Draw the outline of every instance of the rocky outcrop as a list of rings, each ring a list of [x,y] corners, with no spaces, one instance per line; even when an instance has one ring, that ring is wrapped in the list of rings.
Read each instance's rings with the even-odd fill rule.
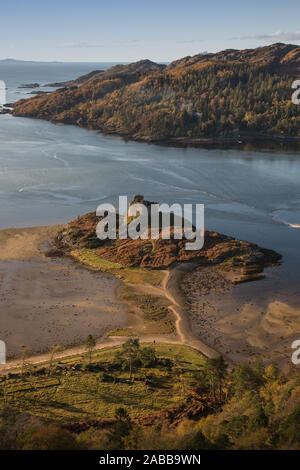
[[[31,83],[29,84],[22,84],[17,88],[30,88],[28,89],[36,88],[40,87],[40,84],[38,83]]]
[[[185,245],[187,241],[184,237],[179,240],[174,238],[174,226],[170,226],[171,239],[162,239],[160,234],[160,239],[151,239],[150,230],[148,239],[141,239],[133,240],[129,238],[124,240],[118,238],[114,240],[98,240],[96,233],[96,226],[101,219],[93,212],[79,217],[73,221],[59,234],[56,245],[65,252],[69,252],[73,250],[87,249],[92,250],[94,254],[100,258],[129,267],[141,267],[155,269],[163,269],[180,262],[195,261],[204,266],[216,266],[228,272],[233,270],[245,275],[251,275],[261,273],[266,266],[277,264],[280,260],[281,256],[272,250],[264,249],[252,243],[236,239],[219,233],[206,230],[204,245],[201,250],[186,250]]]
[[[177,427],[183,420],[197,420],[210,414],[216,413],[217,410],[221,407],[222,403],[207,393],[201,391],[196,389],[192,393],[188,403],[180,403],[171,407],[155,412],[148,413],[141,416],[137,419],[138,424],[144,427],[152,426],[158,424],[169,427]]]

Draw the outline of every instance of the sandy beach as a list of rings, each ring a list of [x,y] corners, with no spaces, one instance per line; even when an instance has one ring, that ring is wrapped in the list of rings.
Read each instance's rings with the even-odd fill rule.
[[[122,327],[127,321],[126,307],[117,300],[116,292],[121,282],[113,276],[100,272],[93,272],[79,265],[68,258],[52,258],[46,257],[42,248],[57,232],[61,226],[0,230],[0,338],[5,341],[7,348],[7,357],[10,358],[19,354],[22,346],[27,346],[34,353],[46,352],[52,344],[58,344],[65,347],[82,343],[89,333],[98,338],[112,328]]]

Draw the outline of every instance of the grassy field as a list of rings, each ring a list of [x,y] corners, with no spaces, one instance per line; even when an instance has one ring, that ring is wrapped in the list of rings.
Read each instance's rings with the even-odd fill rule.
[[[129,308],[129,312],[134,316],[139,315],[140,322],[133,321],[133,327],[129,331],[133,330],[137,332],[136,334],[139,335],[138,323],[142,323],[143,327],[147,332],[149,334],[176,334],[176,329],[173,314],[168,307],[170,302],[164,298],[164,297],[142,293],[136,290],[134,286],[123,284],[121,291],[121,299],[127,303]]]
[[[132,283],[148,284],[156,286],[160,285],[165,273],[161,270],[156,270],[137,267],[138,268],[133,268],[122,266],[121,264],[112,262],[99,257],[95,251],[91,249],[80,249],[71,251],[71,256],[81,262],[95,269],[110,273],[123,280]]]
[[[129,372],[125,370],[117,370],[110,367],[115,362],[115,354],[119,348],[112,348],[93,352],[91,366],[86,355],[77,356],[60,360],[49,375],[49,364],[33,368],[25,375],[10,374],[8,379],[2,378],[0,382],[0,410],[4,410],[8,406],[20,412],[25,412],[58,423],[107,418],[113,416],[117,407],[124,405],[132,417],[173,405],[185,399],[193,387],[197,384],[199,372],[205,362],[205,358],[197,351],[183,345],[159,344],[154,345],[157,358],[161,359],[156,367],[145,368],[141,367],[133,371],[134,379],[131,384],[129,380]],[[103,381],[103,374],[106,370],[114,381]]]
[[[174,334],[176,331],[174,320],[174,316],[168,308],[169,303],[162,296],[144,295],[137,291],[132,285],[136,284],[138,289],[143,285],[159,286],[163,279],[165,271],[142,268],[136,268],[126,267],[99,257],[95,251],[91,249],[83,248],[71,251],[71,256],[83,264],[91,267],[91,268],[112,274],[124,281],[121,290],[121,299],[128,304],[130,320],[126,328],[108,331],[106,336],[138,336],[146,330],[148,334]]]

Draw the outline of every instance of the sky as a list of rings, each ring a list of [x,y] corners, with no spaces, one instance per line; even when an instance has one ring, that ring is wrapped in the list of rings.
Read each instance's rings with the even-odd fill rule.
[[[213,52],[230,48],[240,49],[257,47],[278,42],[300,44],[300,0],[271,1],[201,0],[104,0],[52,0],[48,2],[33,0],[0,0],[0,59],[11,58],[25,60],[99,62],[128,62],[147,58],[155,61],[166,62],[186,56],[208,51]]]

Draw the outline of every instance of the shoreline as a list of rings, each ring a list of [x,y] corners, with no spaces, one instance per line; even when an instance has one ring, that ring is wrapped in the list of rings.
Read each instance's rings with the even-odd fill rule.
[[[208,358],[216,358],[221,354],[206,344],[193,334],[187,312],[188,306],[180,292],[179,287],[179,283],[187,268],[193,270],[196,264],[191,263],[185,264],[183,263],[171,271],[167,271],[161,286],[152,289],[164,294],[166,298],[173,303],[169,307],[175,317],[176,331],[176,336],[162,335],[152,334],[139,336],[140,343],[145,344],[161,343],[170,344],[177,344],[190,347],[196,350]],[[128,340],[129,336],[106,336],[104,335],[96,340],[96,345],[94,349],[96,351],[108,348],[108,349],[120,346]],[[67,347],[55,355],[56,360],[74,356],[86,353],[86,348],[84,344],[80,343],[71,347]],[[18,358],[13,358],[4,365],[0,365],[0,375],[8,372],[13,369],[19,369],[22,364],[22,360]],[[49,353],[43,353],[30,356],[26,359],[33,365],[45,363],[49,361]]]
[[[59,344],[64,348],[71,348],[75,345],[82,344],[89,333],[97,337],[101,337],[109,330],[123,326],[127,321],[127,312],[123,303],[118,300],[117,291],[120,281],[110,274],[88,270],[66,257],[53,259],[46,256],[42,245],[47,245],[62,226],[50,226],[19,229],[0,230],[0,337],[7,345],[7,357],[16,357],[21,351],[22,346],[30,348],[30,355],[41,354],[49,350],[52,345]]]
[[[182,263],[168,272],[163,281],[163,287],[166,297],[171,300],[173,304],[170,308],[173,312],[176,318],[176,326],[177,334],[180,336],[182,344],[192,347],[196,349],[209,358],[214,358],[219,357],[220,353],[202,341],[201,338],[192,331],[191,323],[188,314],[188,305],[180,289],[180,284],[185,272],[194,270],[197,265],[194,263]]]
[[[256,282],[238,282],[232,277],[230,272],[224,272],[216,267],[211,269],[200,266],[185,276],[182,285],[182,290],[189,307],[189,317],[193,331],[198,335],[211,347],[216,348],[229,363],[251,363],[258,358],[266,365],[275,363],[282,372],[288,374],[293,367],[291,359],[292,351],[291,345],[293,341],[299,339],[300,329],[300,313],[299,294],[294,298],[287,289],[279,295],[276,294],[275,267],[268,267],[264,273],[265,277],[260,279]],[[294,304],[293,300],[298,299]]]
[[[14,103],[10,103],[11,108],[5,108],[0,115],[8,114],[14,117],[42,120],[57,125],[69,125],[81,128],[87,130],[94,130],[104,135],[113,136],[117,136],[129,141],[141,143],[175,147],[178,146],[193,146],[198,147],[207,146],[210,148],[214,146],[224,148],[232,148],[232,146],[242,149],[244,145],[253,145],[258,148],[262,146],[267,150],[274,150],[273,145],[280,147],[280,144],[287,145],[294,145],[296,149],[300,149],[300,136],[291,136],[287,135],[254,133],[252,134],[240,134],[229,136],[192,137],[186,137],[153,138],[146,136],[137,136],[113,129],[94,125],[92,121],[85,123],[68,120],[62,121],[43,117],[39,117],[28,115],[14,114]]]
[[[97,341],[96,350],[122,345],[131,335],[106,335],[110,330],[135,328],[136,324],[130,323],[128,303],[119,294],[121,286],[135,286],[136,294],[160,296],[162,301],[166,302],[174,317],[176,330],[173,334],[147,331],[147,324],[131,336],[139,337],[141,343],[169,343],[186,345],[197,350],[207,357],[214,358],[222,354],[228,363],[238,363],[248,359],[246,353],[239,354],[234,349],[230,350],[236,335],[243,341],[248,337],[244,335],[243,315],[238,312],[234,327],[228,327],[223,314],[227,309],[236,310],[233,294],[225,296],[219,288],[219,281],[213,281],[214,267],[204,268],[195,261],[177,263],[172,269],[162,270],[164,276],[160,285],[150,285],[137,281],[134,285],[125,280],[121,281],[114,275],[93,269],[66,255],[58,258],[48,258],[41,246],[50,242],[54,232],[65,225],[0,230],[0,269],[6,262],[6,269],[13,263],[23,268],[29,265],[29,271],[25,271],[25,279],[28,284],[23,287],[21,299],[22,313],[24,313],[24,289],[36,291],[36,276],[31,278],[30,271],[39,272],[38,278],[45,276],[45,271],[50,267],[50,278],[46,278],[46,286],[52,285],[55,293],[60,287],[60,295],[65,303],[70,303],[66,299],[70,298],[72,309],[79,305],[77,329],[81,331],[81,339],[73,328],[77,318],[72,315],[68,317],[68,327],[61,332],[62,341],[57,341],[58,331],[56,327],[55,341],[51,340],[47,347],[40,347],[41,351],[29,355],[34,364],[47,361],[50,353],[43,353],[53,344],[62,344],[63,348],[57,359],[82,353],[86,350],[82,340],[91,332]],[[30,334],[35,333],[42,318],[47,321],[50,316],[53,323],[53,308],[41,304],[37,306],[37,300],[29,297],[29,312],[34,308],[39,308],[38,315],[26,318],[30,321]],[[219,318],[211,315],[209,310],[202,313],[202,328],[198,328],[194,318],[201,316],[202,295],[209,295],[211,305],[217,299],[221,291],[222,297]],[[235,291],[240,292],[245,288],[252,291],[251,301],[255,303],[260,289],[259,283],[235,283],[231,271],[219,274],[227,277],[227,281]],[[198,271],[205,274],[205,269],[209,271],[207,281],[204,282],[205,294],[201,293],[201,284],[190,283],[197,290],[187,295],[184,286],[188,279],[196,275]],[[79,275],[83,290],[76,302],[73,297],[78,294],[78,283],[70,291],[70,273],[74,273],[71,277]],[[20,366],[20,360],[15,357],[7,361],[7,366],[0,366],[0,374]],[[282,311],[276,307],[275,313],[269,313],[265,322],[282,321],[276,312]],[[214,328],[221,322],[224,331],[217,336],[222,339],[220,348],[220,341],[215,342]],[[24,321],[15,308],[13,315],[16,326]],[[248,315],[255,320],[260,308],[258,304]],[[128,313],[120,319],[116,311],[118,305]],[[252,335],[258,345],[261,334],[257,328]],[[39,342],[47,336],[47,330],[39,330]],[[102,305],[108,302],[110,307],[106,315]],[[16,284],[11,284],[15,302],[16,296]],[[106,277],[109,283],[102,290],[100,289]],[[82,303],[81,296],[89,299],[88,304]],[[113,294],[108,292],[108,285],[113,286]],[[82,328],[88,326],[86,334],[82,335]],[[0,289],[0,301],[3,301],[3,293]],[[99,334],[96,325],[104,330]],[[0,285],[4,274],[0,272]],[[43,302],[47,304],[47,298],[42,296]],[[113,314],[116,324],[111,324]],[[136,318],[137,323],[143,321],[142,318]],[[18,283],[22,285],[22,281],[18,275]],[[111,294],[117,303],[112,303]],[[9,319],[9,310],[4,312]],[[91,316],[87,322],[87,311]],[[68,335],[69,340],[65,340],[64,334]],[[287,322],[291,321],[287,313]],[[63,271],[63,278],[58,277]],[[91,284],[92,291],[87,291]],[[103,312],[104,316],[99,315],[99,311]],[[9,258],[13,252],[14,259]],[[295,314],[291,312],[292,319]],[[291,308],[286,304],[286,309]],[[25,246],[27,251],[23,252]],[[38,299],[40,294],[38,289]]]
[[[229,145],[236,144],[240,145],[250,143],[266,142],[285,143],[293,143],[300,144],[300,136],[278,135],[255,133],[257,134],[242,134],[235,136],[222,136],[200,137],[180,137],[156,138],[136,136],[129,134],[108,129],[95,127],[91,125],[84,126],[75,122],[64,122],[52,120],[48,121],[55,124],[60,123],[63,125],[74,125],[88,130],[90,129],[97,130],[105,135],[117,135],[132,141],[165,145],[170,145],[174,144],[183,145],[221,145]],[[39,117],[34,119],[40,119]]]
[[[148,287],[171,303],[169,307],[175,317],[176,331],[175,336],[168,334],[144,334],[138,336],[142,343],[161,342],[187,345],[197,350],[208,357],[216,357],[220,354],[205,344],[193,334],[186,310],[187,306],[183,300],[179,301],[179,285],[180,279],[184,272],[180,266],[166,272],[162,284],[158,287],[137,284],[136,287],[142,291]],[[52,234],[63,226],[44,226],[19,229],[6,229],[0,230],[0,267],[10,268],[10,263],[19,266],[29,265],[29,269],[41,269],[41,262],[47,269],[49,261],[40,245],[49,243],[49,234]],[[97,342],[96,350],[121,345],[127,340],[129,336],[109,336],[96,334]],[[62,352],[58,354],[56,358],[82,353],[86,350],[82,341],[77,341],[75,336],[74,341],[62,345]],[[61,262],[72,266],[87,273],[93,279],[97,278],[98,272],[65,256],[60,258],[58,265],[55,259],[52,267],[58,268]],[[41,352],[32,350],[27,358],[34,364],[46,361],[50,354],[42,351],[46,348],[40,345]],[[0,373],[4,373],[11,369],[19,367],[21,363],[18,354],[13,354],[5,365],[0,366]],[[120,281],[114,276],[100,271],[100,275],[107,276],[114,278],[117,284],[114,289],[114,296],[125,308],[126,304],[118,294]],[[22,248],[28,242],[28,234],[33,236],[34,240],[29,246],[27,251],[21,255]],[[30,324],[30,333],[38,328],[38,324]],[[120,322],[119,327],[125,328],[128,323],[128,317],[125,323]],[[56,286],[59,281],[55,268],[54,277]],[[9,313],[5,310],[6,320],[9,321]],[[34,280],[31,280],[31,287],[34,292]],[[11,249],[14,253],[14,257],[10,259]],[[17,322],[23,322],[22,318],[17,318]],[[49,310],[45,313],[47,321]],[[110,325],[106,330],[114,329]],[[4,274],[0,273],[0,281]],[[58,343],[53,340],[51,345]],[[2,299],[4,292],[0,291]],[[15,286],[11,289],[15,292]],[[43,316],[40,311],[39,317]],[[27,236],[24,237],[24,231]],[[28,276],[28,270],[25,275]]]

